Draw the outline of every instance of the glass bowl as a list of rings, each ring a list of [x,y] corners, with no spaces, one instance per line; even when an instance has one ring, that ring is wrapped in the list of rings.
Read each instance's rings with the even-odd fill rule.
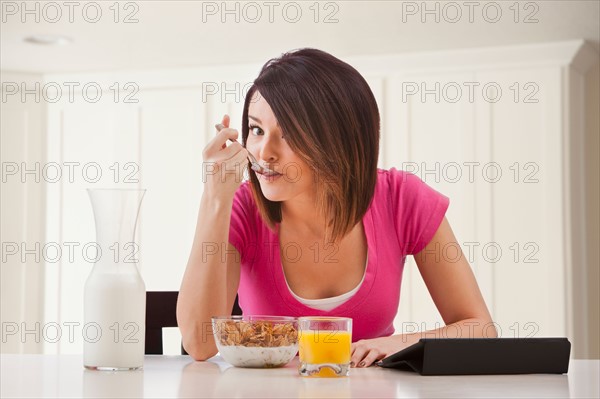
[[[237,367],[264,368],[282,367],[294,358],[298,350],[298,321],[295,317],[279,316],[247,316],[218,316],[212,317],[212,327],[216,345],[222,358],[227,362]]]

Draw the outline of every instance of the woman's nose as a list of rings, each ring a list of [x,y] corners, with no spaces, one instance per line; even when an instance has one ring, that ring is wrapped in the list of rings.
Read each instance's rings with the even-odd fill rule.
[[[273,138],[268,136],[264,136],[259,145],[259,159],[260,159],[270,164],[276,162],[279,157],[279,144]]]

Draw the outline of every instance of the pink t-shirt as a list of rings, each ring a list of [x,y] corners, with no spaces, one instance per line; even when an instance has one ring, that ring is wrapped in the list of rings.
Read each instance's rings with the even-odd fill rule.
[[[363,282],[358,291],[348,300],[332,310],[326,311],[311,308],[298,301],[289,290],[282,267],[278,234],[270,229],[261,218],[253,198],[248,181],[241,184],[234,197],[230,227],[229,240],[241,255],[241,273],[238,291],[239,302],[244,314],[253,315],[306,316],[330,316],[349,317],[353,319],[352,341],[393,335],[394,331],[393,322],[398,310],[402,274],[406,256],[420,252],[430,241],[441,223],[449,204],[449,199],[427,185],[415,175],[392,168],[388,170],[378,169],[378,178],[372,202],[362,219],[368,247],[368,261]]]

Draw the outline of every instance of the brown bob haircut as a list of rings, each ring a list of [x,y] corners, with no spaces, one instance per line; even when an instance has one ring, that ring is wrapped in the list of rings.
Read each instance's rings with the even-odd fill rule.
[[[249,132],[248,109],[256,90],[269,104],[290,148],[313,169],[316,182],[317,209],[321,211],[326,221],[325,234],[329,242],[338,242],[362,219],[370,204],[375,191],[379,145],[380,118],[375,98],[368,84],[356,69],[326,52],[309,47],[285,53],[280,57],[269,60],[263,67],[246,95],[243,112],[242,127],[242,139],[245,146]],[[270,201],[263,194],[255,173],[250,171],[250,183],[252,192],[262,218],[272,230],[282,219],[281,202]]]

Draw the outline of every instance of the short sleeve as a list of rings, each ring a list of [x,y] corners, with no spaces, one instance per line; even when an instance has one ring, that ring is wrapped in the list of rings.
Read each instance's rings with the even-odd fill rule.
[[[247,183],[243,183],[236,192],[233,200],[229,232],[229,241],[237,250],[240,254],[242,263],[244,263],[246,259],[246,245],[249,241],[253,224],[251,217],[251,194]]]
[[[438,192],[429,186],[414,174],[390,168],[389,172],[394,214],[399,244],[405,254],[410,255],[419,253],[431,240],[442,222],[449,205],[449,198]]]

